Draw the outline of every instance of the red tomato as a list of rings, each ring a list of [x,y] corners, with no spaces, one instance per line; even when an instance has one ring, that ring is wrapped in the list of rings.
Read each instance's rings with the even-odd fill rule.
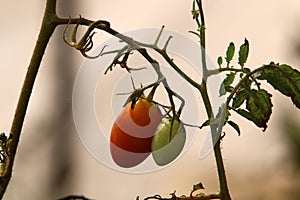
[[[151,153],[151,148],[152,138],[158,125],[162,119],[162,115],[159,109],[156,105],[150,102],[145,99],[141,98],[136,102],[136,104],[132,110],[130,101],[118,116],[116,120],[113,125],[110,138],[110,149],[112,157],[114,161],[118,166],[127,168],[136,166],[146,159]]]

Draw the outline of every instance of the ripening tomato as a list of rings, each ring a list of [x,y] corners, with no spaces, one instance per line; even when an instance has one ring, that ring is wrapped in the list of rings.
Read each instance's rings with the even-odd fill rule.
[[[184,127],[182,123],[179,119],[174,119],[172,125],[172,118],[164,118],[157,128],[154,136],[152,140],[152,154],[153,158],[157,165],[162,166],[167,164],[173,161],[181,152],[184,146],[186,139],[186,132]]]
[[[118,116],[114,123],[111,131],[110,142],[110,149],[112,157],[114,161],[118,166],[127,168],[136,166],[146,159],[151,153],[151,148],[152,138],[158,125],[162,119],[162,115],[160,109],[153,103],[141,97],[136,103],[133,109],[131,107],[131,102],[128,103]]]

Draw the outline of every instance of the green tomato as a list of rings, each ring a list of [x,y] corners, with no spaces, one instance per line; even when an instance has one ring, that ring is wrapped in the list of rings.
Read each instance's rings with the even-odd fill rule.
[[[153,137],[151,146],[152,150],[152,155],[154,160],[157,165],[162,166],[163,166],[170,163],[171,162],[176,159],[181,152],[184,146],[186,139],[186,132],[184,127],[181,121],[177,119],[173,120],[173,124],[172,122],[172,118],[164,118],[157,128],[154,136]]]

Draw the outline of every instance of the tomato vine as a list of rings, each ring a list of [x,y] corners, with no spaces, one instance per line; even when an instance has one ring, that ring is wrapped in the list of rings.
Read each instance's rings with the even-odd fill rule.
[[[128,67],[127,62],[132,52],[137,51],[151,64],[157,75],[157,79],[154,83],[136,90],[130,96],[129,102],[133,102],[133,106],[138,100],[144,90],[151,88],[154,90],[159,84],[163,85],[168,96],[172,114],[170,118],[177,120],[176,116],[180,115],[184,105],[184,99],[169,87],[168,81],[164,76],[160,69],[160,64],[148,53],[147,48],[154,50],[180,75],[193,87],[197,89],[201,95],[206,109],[207,119],[200,127],[209,126],[213,134],[218,134],[222,127],[229,123],[240,135],[241,131],[237,123],[230,120],[230,112],[233,111],[253,123],[260,128],[266,129],[272,112],[273,105],[271,99],[272,95],[267,90],[262,88],[261,82],[267,82],[276,90],[282,94],[290,98],[296,108],[300,109],[300,72],[288,65],[284,64],[276,64],[272,62],[252,70],[246,66],[249,52],[249,43],[247,39],[240,47],[238,54],[238,68],[232,66],[232,60],[235,54],[235,44],[231,42],[227,49],[225,58],[220,57],[216,60],[219,65],[219,69],[212,70],[208,70],[206,66],[206,60],[205,49],[206,45],[204,12],[201,0],[193,0],[192,5],[192,17],[195,21],[197,26],[197,31],[190,31],[200,39],[201,53],[203,72],[203,78],[200,83],[189,77],[173,60],[169,55],[167,50],[171,37],[167,40],[162,48],[158,47],[158,42],[163,31],[164,27],[162,28],[153,44],[147,44],[137,41],[118,32],[112,28],[109,22],[102,20],[93,21],[82,17],[74,18],[61,18],[56,15],[56,0],[47,0],[42,24],[38,39],[29,65],[20,95],[9,135],[1,134],[1,142],[0,161],[4,166],[5,171],[0,175],[0,199],[4,194],[8,185],[12,174],[12,170],[26,112],[29,102],[31,93],[40,65],[43,56],[48,43],[57,26],[64,25],[65,29],[63,35],[63,39],[66,44],[80,51],[83,56],[92,59],[110,53],[117,53],[117,55],[105,72],[107,73],[117,66],[123,68],[129,72],[133,70],[139,70],[139,69]],[[172,200],[195,199],[199,200],[204,199],[212,199],[231,200],[226,178],[224,165],[220,147],[222,137],[218,137],[214,146],[214,152],[217,168],[220,186],[220,191],[215,194],[207,194],[201,193],[194,196],[194,192],[204,188],[202,183],[195,186],[189,196],[176,197],[175,192],[171,194],[171,198],[164,198],[159,195],[145,198],[146,199],[168,199]],[[223,72],[228,72],[220,89],[220,94],[227,95],[227,100],[224,108],[217,117],[225,117],[224,123],[218,124],[213,122],[218,121],[213,115],[212,107],[207,90],[207,81],[209,77]],[[104,31],[126,43],[127,44],[124,48],[110,52],[105,52],[105,47],[95,56],[89,56],[88,53],[93,47],[93,37],[97,29]],[[82,25],[89,26],[79,41],[76,40],[77,28]],[[179,109],[176,109],[173,97],[180,99],[182,103]],[[67,38],[67,31],[70,25],[75,25],[73,29],[69,41]],[[223,59],[227,64],[223,68]],[[76,196],[71,195],[69,200]],[[241,105],[245,105],[244,109]],[[79,197],[85,199],[85,197]]]

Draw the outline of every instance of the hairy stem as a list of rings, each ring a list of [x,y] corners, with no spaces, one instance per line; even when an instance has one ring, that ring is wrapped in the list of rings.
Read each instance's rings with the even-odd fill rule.
[[[200,20],[196,20],[198,26],[200,38],[200,44],[202,48],[201,50],[201,54],[203,71],[203,79],[201,85],[202,86],[198,88],[202,96],[206,109],[207,115],[210,120],[213,116],[213,112],[210,100],[207,91],[206,78],[207,80],[207,72],[208,72],[206,64],[206,57],[205,50],[206,46],[205,37],[205,26],[204,13],[202,4],[202,0],[196,0],[197,5],[199,10],[199,14]],[[231,199],[226,178],[225,169],[221,152],[221,148],[220,147],[221,141],[220,136],[217,140],[218,141],[213,141],[211,142],[216,142],[214,145],[214,153],[217,167],[220,187],[220,195],[222,200],[231,200]],[[214,138],[214,134],[217,133],[217,127],[213,125],[211,125],[211,130],[212,138]]]
[[[30,98],[39,67],[47,45],[53,32],[54,32],[56,26],[55,19],[56,15],[55,11],[56,5],[56,0],[49,0],[46,2],[46,6],[43,19],[41,28],[31,60],[26,74],[20,94],[12,124],[10,132],[10,138],[12,139],[9,148],[9,160],[6,173],[0,178],[0,199],[3,197],[12,174],[12,170],[22,128]]]

